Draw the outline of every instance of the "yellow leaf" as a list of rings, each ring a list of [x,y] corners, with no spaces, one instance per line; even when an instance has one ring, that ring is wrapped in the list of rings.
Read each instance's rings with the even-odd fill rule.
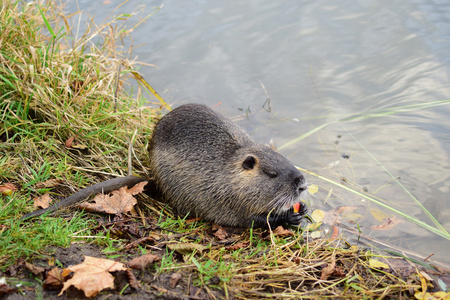
[[[371,268],[381,268],[388,269],[390,268],[387,264],[382,262],[375,259],[371,259],[373,258],[369,259],[369,264]]]
[[[316,185],[309,185],[308,187],[308,191],[310,194],[314,194],[318,192],[318,186]]]
[[[314,239],[319,238],[321,237],[322,233],[321,231],[316,231],[312,232],[310,236]]]
[[[386,213],[378,209],[372,208],[374,209],[370,209],[370,212],[375,219],[381,223],[383,223],[385,219],[388,219],[389,217],[390,216]]]
[[[311,217],[315,222],[321,222],[324,218],[325,215],[323,211],[319,209],[317,209],[312,212]]]
[[[324,222],[315,222],[317,223],[312,223],[307,225],[306,230],[310,231],[314,231],[318,229],[323,223]]]
[[[363,218],[364,217],[360,214],[356,213],[351,212],[353,213],[348,213],[341,216],[348,221],[350,221],[357,222]]]

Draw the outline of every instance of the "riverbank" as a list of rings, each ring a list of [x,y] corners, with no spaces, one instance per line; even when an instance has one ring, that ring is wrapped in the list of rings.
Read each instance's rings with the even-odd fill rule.
[[[277,229],[273,231],[223,228],[194,219],[181,219],[172,215],[170,208],[143,195],[138,196],[139,204],[134,211],[115,215],[85,212],[75,209],[66,210],[56,215],[21,221],[20,217],[33,210],[34,199],[48,195],[55,202],[86,186],[114,177],[127,175],[129,167],[134,174],[145,177],[148,160],[146,149],[154,124],[167,105],[152,92],[151,88],[137,72],[139,65],[120,44],[133,31],[122,21],[133,16],[124,13],[101,25],[90,24],[80,38],[74,38],[68,17],[53,5],[38,5],[34,2],[24,4],[7,1],[2,4],[1,16],[0,115],[0,185],[2,189],[0,219],[0,277],[0,293],[9,297],[54,298],[68,285],[63,294],[68,297],[107,294],[135,296],[141,298],[242,299],[320,297],[345,298],[415,297],[436,287],[440,269],[408,265],[403,258],[382,256],[368,249],[348,244],[342,235],[311,236],[311,232]],[[70,266],[82,264],[86,256],[97,258],[98,266],[107,260],[132,265],[132,259],[144,256],[148,260],[132,270],[127,267],[113,272],[114,286],[104,289],[100,285],[89,295],[85,286],[73,283],[76,273]],[[110,269],[105,267],[104,276],[108,276]]]

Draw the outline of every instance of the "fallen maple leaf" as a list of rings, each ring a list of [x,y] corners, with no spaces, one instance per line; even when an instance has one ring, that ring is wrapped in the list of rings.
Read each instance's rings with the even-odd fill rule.
[[[135,269],[143,270],[149,265],[155,262],[155,261],[159,261],[160,259],[161,258],[156,255],[152,254],[146,254],[139,257],[137,257],[132,260],[128,263],[129,267]]]
[[[49,193],[47,193],[43,195],[44,196],[34,198],[34,204],[33,206],[35,207],[48,208],[50,204],[51,201],[52,203],[52,200]]]
[[[84,291],[86,297],[94,297],[101,291],[108,288],[114,289],[114,278],[109,272],[122,271],[126,271],[127,269],[124,264],[115,261],[87,256],[82,264],[76,265],[66,269],[74,273],[74,276],[64,283],[63,289],[61,291],[57,296],[61,296],[65,290],[67,290],[70,286],[74,286],[80,290]]]
[[[133,196],[142,192],[145,186],[149,182],[144,181],[137,184],[130,189],[125,186],[120,188],[119,190],[114,191],[109,195],[101,194],[96,196],[93,200],[96,203],[83,203],[78,206],[79,208],[83,208],[90,211],[100,212],[105,213],[112,214],[127,213],[132,211],[133,207],[137,204],[137,200]]]

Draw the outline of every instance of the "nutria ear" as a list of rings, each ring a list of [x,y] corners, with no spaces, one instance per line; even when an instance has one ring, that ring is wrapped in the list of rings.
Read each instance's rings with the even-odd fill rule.
[[[248,155],[244,161],[243,161],[242,165],[245,170],[252,170],[254,167],[256,163],[256,158],[254,156]]]

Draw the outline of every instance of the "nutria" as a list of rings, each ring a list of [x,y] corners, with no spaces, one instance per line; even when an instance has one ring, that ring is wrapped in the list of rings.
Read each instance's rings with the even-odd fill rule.
[[[299,212],[293,212],[293,204],[299,201],[299,197],[307,188],[305,178],[289,160],[268,146],[257,144],[235,124],[210,108],[199,104],[186,104],[175,109],[162,118],[155,127],[149,147],[150,163],[149,170],[154,179],[153,183],[164,200],[178,213],[196,216],[221,225],[240,227],[267,227],[267,218],[272,227],[285,223],[298,226],[306,212],[306,205],[302,204]],[[103,192],[107,193],[124,185],[131,186],[145,179],[131,176],[105,181],[82,190],[47,209],[26,214],[23,218],[33,217],[49,211],[54,211],[80,201],[94,193]]]

